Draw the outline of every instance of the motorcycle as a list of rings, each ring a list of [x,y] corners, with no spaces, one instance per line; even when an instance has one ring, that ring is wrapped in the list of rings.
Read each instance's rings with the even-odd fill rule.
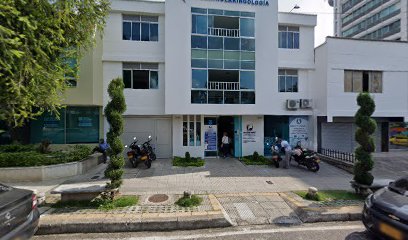
[[[272,158],[271,160],[273,165],[275,165],[276,168],[279,168],[279,162],[282,161],[282,158],[280,154],[280,150],[276,141],[272,144],[271,148]]]
[[[144,162],[145,166],[148,168],[150,168],[152,163],[152,160],[151,160],[149,155],[148,152],[144,146],[144,143],[142,146],[137,144],[138,140],[137,141],[135,136],[133,139],[134,141],[129,145],[130,151],[127,152],[127,156],[133,167],[136,168],[140,162]],[[126,144],[125,147],[128,147]]]
[[[294,160],[296,162],[300,165],[307,167],[307,169],[313,172],[317,172],[320,168],[319,164],[320,160],[316,153],[316,152],[303,148],[302,148],[299,143],[294,149],[291,156],[290,161]]]
[[[152,140],[151,136],[148,137],[149,140],[144,143],[143,142],[143,147],[148,153],[149,157],[152,161],[156,160],[156,157],[157,159],[155,152],[154,154],[154,150],[150,143]]]

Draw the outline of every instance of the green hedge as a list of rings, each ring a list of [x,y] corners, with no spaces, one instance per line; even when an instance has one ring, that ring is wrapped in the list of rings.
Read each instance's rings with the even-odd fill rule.
[[[9,152],[23,152],[32,151],[36,151],[38,150],[38,146],[30,144],[30,145],[15,144],[12,144],[8,145],[0,145],[0,153]]]
[[[82,145],[76,145],[66,152],[58,151],[60,152],[54,152],[47,154],[42,154],[32,149],[30,151],[20,152],[0,152],[0,167],[20,167],[41,166],[58,164],[79,161],[84,159],[90,155],[92,151],[91,147]]]
[[[253,155],[245,156],[242,159],[243,162],[247,165],[268,165],[272,162],[265,157],[261,155],[260,155],[256,152],[255,151]]]
[[[203,159],[199,158],[195,158],[193,157],[188,160],[188,159],[181,157],[174,157],[172,162],[173,164],[173,166],[188,167],[188,166],[199,167],[204,166],[205,162]]]

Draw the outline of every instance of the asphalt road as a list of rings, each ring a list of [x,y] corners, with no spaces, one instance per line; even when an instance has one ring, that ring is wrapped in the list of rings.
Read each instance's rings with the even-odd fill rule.
[[[236,227],[221,229],[209,229],[189,231],[159,232],[146,232],[124,233],[109,233],[87,234],[47,235],[49,236],[34,236],[34,240],[82,240],[92,240],[97,239],[106,240],[111,239],[142,240],[154,240],[171,239],[178,240],[201,239],[220,239],[247,240],[251,239],[302,240],[309,239],[318,240],[341,240],[345,239],[350,240],[367,240],[371,239],[364,231],[364,226],[359,222],[338,222],[334,223],[327,223],[305,224],[298,226],[294,226],[290,227],[286,226],[260,225],[256,226]]]

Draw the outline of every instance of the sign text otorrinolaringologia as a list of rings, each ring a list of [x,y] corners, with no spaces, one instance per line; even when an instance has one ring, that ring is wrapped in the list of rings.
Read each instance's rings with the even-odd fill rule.
[[[246,4],[251,5],[268,6],[269,6],[269,1],[267,0],[206,0],[209,1],[222,2],[229,3]]]

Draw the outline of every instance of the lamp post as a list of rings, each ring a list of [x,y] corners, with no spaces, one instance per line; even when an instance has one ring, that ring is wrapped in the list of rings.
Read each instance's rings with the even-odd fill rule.
[[[300,9],[300,6],[296,4],[295,5],[289,12],[291,12],[295,9]]]

